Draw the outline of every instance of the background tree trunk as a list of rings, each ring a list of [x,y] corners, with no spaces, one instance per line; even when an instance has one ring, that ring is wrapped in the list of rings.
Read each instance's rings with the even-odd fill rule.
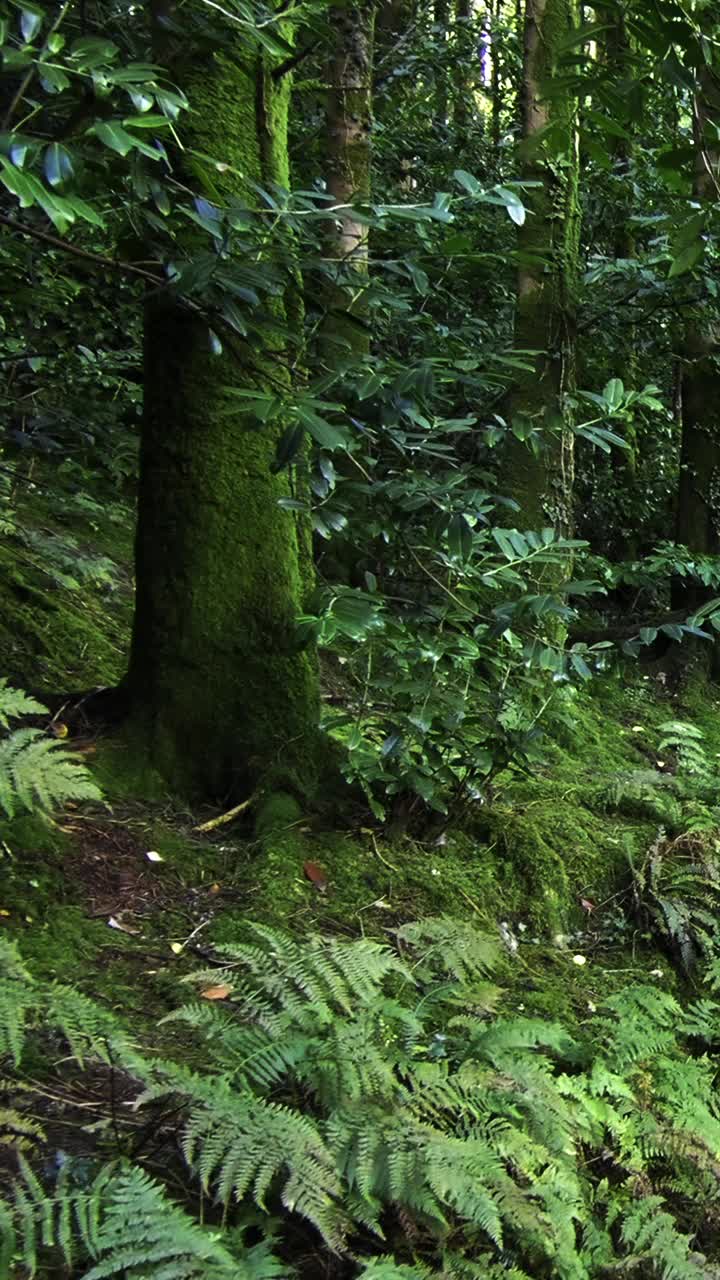
[[[287,471],[275,476],[271,471],[280,425],[250,425],[232,395],[233,389],[275,387],[287,377],[281,336],[270,337],[265,350],[211,353],[207,324],[173,302],[156,298],[147,305],[145,336],[145,388],[136,551],[136,607],[128,681],[132,724],[150,763],[176,790],[189,794],[246,793],[260,781],[283,782],[294,775],[299,786],[311,780],[319,700],[314,654],[297,648],[294,624],[307,592],[309,564],[301,525],[277,501],[291,492]],[[257,183],[288,182],[287,145],[288,79],[274,83],[264,54],[238,61],[242,44],[237,49],[172,60],[172,74],[193,102],[183,139],[186,147],[220,159]],[[227,171],[213,175],[217,199],[246,195],[241,179]]]
[[[504,492],[521,506],[517,519],[526,529],[552,526],[563,535],[572,528],[573,438],[565,417],[565,394],[573,389],[575,352],[575,294],[579,249],[577,104],[572,90],[556,78],[558,49],[575,24],[575,0],[527,0],[524,35],[524,78],[522,98],[522,154],[524,176],[541,184],[528,195],[532,210],[518,234],[518,247],[528,260],[519,270],[515,330],[515,347],[538,352],[531,371],[519,374],[508,400],[507,413],[512,423],[523,435],[538,427],[543,433],[536,453],[512,434],[504,451],[502,483]]]
[[[333,202],[341,206],[368,201],[371,189],[371,146],[373,47],[375,12],[375,0],[365,0],[360,4],[350,4],[345,8],[332,10],[334,43],[328,68],[326,185]],[[327,315],[323,335],[324,353],[332,365],[349,348],[355,356],[369,351],[369,336],[360,323],[353,322],[353,316],[361,319],[364,311],[363,296],[367,283],[368,259],[368,228],[348,210],[339,210],[333,228],[327,235],[327,253],[333,269],[327,297]]]
[[[681,397],[682,407],[682,433],[676,533],[677,541],[702,555],[718,554],[720,550],[720,371],[718,367],[720,340],[712,307],[705,308],[701,302],[688,319],[683,346]],[[709,126],[720,123],[720,79],[707,67],[700,72],[700,85],[695,101],[695,142],[698,150],[693,194],[702,202],[716,201],[720,192],[720,149],[709,141]],[[709,594],[699,589],[681,586],[682,602],[689,609],[697,607]]]

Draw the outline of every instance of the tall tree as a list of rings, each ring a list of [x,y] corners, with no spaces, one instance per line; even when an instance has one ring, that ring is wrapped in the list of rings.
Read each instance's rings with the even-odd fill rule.
[[[324,346],[331,359],[333,350],[338,353],[338,343],[356,353],[369,350],[369,337],[361,325],[352,321],[362,316],[368,265],[368,229],[366,223],[356,217],[351,206],[369,200],[371,185],[371,149],[373,46],[376,0],[362,0],[332,10],[333,42],[328,65],[326,186],[333,203],[339,207],[327,236],[326,246],[331,269],[327,301],[328,313],[324,335]]]
[[[716,302],[707,295],[694,307],[686,325],[682,356],[681,402],[682,424],[681,451],[676,534],[678,541],[699,554],[718,554],[720,550],[720,368],[720,329]],[[716,69],[705,67],[700,71],[694,102],[694,135],[696,151],[694,195],[701,204],[716,201],[720,193],[720,148],[717,143],[717,127],[720,122],[720,75]],[[701,601],[696,591],[690,599],[685,590],[683,603],[692,608]]]
[[[290,773],[309,780],[318,714],[317,676],[312,653],[297,646],[294,624],[307,592],[309,568],[302,527],[277,501],[291,494],[287,471],[275,475],[272,468],[281,422],[272,422],[260,429],[244,415],[235,390],[276,388],[287,364],[283,347],[284,307],[278,299],[264,349],[241,348],[213,355],[205,321],[163,293],[147,303],[145,339],[145,398],[141,453],[136,557],[137,595],[128,683],[132,722],[151,765],[179,790],[204,793],[245,792],[264,779],[285,780]],[[250,51],[238,27],[228,27],[217,45],[177,28],[210,11],[194,0],[172,17],[159,53],[193,104],[175,174],[196,190],[200,155],[220,162],[205,167],[205,194],[221,202],[250,196],[250,184],[288,184],[287,131],[289,79],[273,76],[268,53]]]
[[[577,21],[576,0],[527,0],[525,12],[521,152],[525,177],[538,184],[531,197],[532,211],[517,235],[522,260],[517,283],[515,343],[518,348],[535,352],[532,370],[519,374],[509,398],[508,415],[520,436],[526,437],[535,429],[541,429],[538,448],[532,451],[519,437],[510,433],[504,455],[503,488],[520,506],[517,518],[527,529],[552,525],[563,534],[572,524],[573,437],[566,420],[565,397],[574,384],[575,338],[575,298],[579,245],[577,102],[575,92],[558,67],[561,52]]]
[[[455,0],[455,42],[458,55],[454,78],[454,100],[453,123],[457,137],[456,142],[460,147],[465,143],[467,131],[471,124],[474,110],[473,91],[475,79],[470,54],[472,14],[471,0]]]

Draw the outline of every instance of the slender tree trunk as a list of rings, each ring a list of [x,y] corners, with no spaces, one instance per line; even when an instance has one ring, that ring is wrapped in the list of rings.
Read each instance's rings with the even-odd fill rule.
[[[714,308],[700,303],[688,320],[684,342],[682,372],[682,434],[676,534],[677,540],[698,554],[718,554],[720,550],[720,373],[718,366],[720,339]],[[710,126],[720,122],[720,78],[709,69],[703,69],[695,104],[695,138],[698,154],[694,192],[700,202],[716,201],[720,192],[720,149],[710,139]],[[700,603],[707,593],[684,589],[682,603],[691,609]]]
[[[573,437],[566,419],[565,396],[573,389],[575,353],[575,295],[579,248],[577,105],[571,90],[554,81],[557,51],[573,27],[576,14],[574,0],[527,0],[524,33],[524,78],[522,100],[522,152],[524,176],[541,184],[531,195],[532,209],[518,235],[519,247],[528,262],[519,272],[514,345],[521,349],[537,351],[532,371],[520,376],[509,397],[508,414],[515,429],[525,438],[536,428],[541,432],[537,449],[531,450],[522,440],[511,434],[504,454],[503,490],[519,504],[517,523],[526,528],[553,527],[563,535],[572,529]]]
[[[444,64],[439,72],[435,71],[435,122],[438,128],[444,133],[448,120],[448,79]],[[447,40],[449,20],[449,0],[434,0],[433,9],[433,17],[437,44],[444,49]]]
[[[491,73],[490,89],[491,99],[491,138],[494,152],[497,153],[500,144],[501,132],[502,98],[500,47],[502,24],[502,0],[494,0],[489,12],[489,22]]]
[[[366,202],[371,193],[371,146],[373,47],[375,12],[375,0],[364,0],[359,4],[350,4],[344,9],[332,9],[334,42],[328,69],[326,178],[327,191],[336,205],[343,206]],[[326,239],[327,255],[333,271],[327,299],[328,315],[323,334],[325,355],[334,364],[333,351],[341,355],[341,348],[360,354],[369,350],[369,338],[366,330],[352,318],[360,319],[364,310],[363,296],[367,283],[369,241],[367,225],[353,216],[352,210],[339,208]]]
[[[632,127],[628,122],[625,136],[610,136],[607,142],[612,161],[615,183],[613,199],[610,203],[615,219],[612,231],[612,251],[616,259],[626,261],[636,257],[636,237],[632,221],[633,207],[633,190],[631,180],[633,149]],[[634,518],[638,502],[638,486],[643,483],[638,471],[638,441],[634,424],[630,423],[625,429],[625,441],[628,447],[599,463],[610,481],[615,473],[619,516],[624,530],[620,556],[634,560],[639,553],[637,523]],[[615,9],[597,8],[596,16],[606,27],[598,52],[616,92],[621,93],[632,77],[631,46],[625,14]],[[624,329],[624,341],[620,346],[611,374],[620,377],[627,388],[635,387],[639,379],[638,332],[634,325]]]
[[[287,471],[275,476],[271,469],[281,422],[258,429],[241,413],[234,389],[276,387],[287,364],[279,329],[262,350],[211,353],[206,323],[168,299],[148,302],[145,335],[145,395],[141,453],[136,558],[137,596],[128,685],[134,734],[150,764],[179,792],[207,794],[246,793],[258,784],[310,784],[318,713],[318,684],[313,653],[297,649],[294,620],[303,607],[309,569],[303,530],[277,500],[291,493]],[[248,53],[239,36],[235,46],[200,55],[187,39],[171,62],[172,74],[192,103],[183,140],[187,150],[206,154],[233,168],[212,171],[213,196],[218,202],[250,194],[233,169],[256,183],[288,182],[286,130],[289,88],[287,78],[274,82],[264,55]],[[180,171],[188,185],[196,185],[192,173]],[[278,304],[277,322],[285,321],[284,309]]]
[[[473,113],[471,68],[468,59],[468,35],[472,9],[470,0],[455,0],[455,8],[456,44],[459,55],[455,74],[453,122],[457,137],[457,142],[461,149],[466,141],[466,135],[472,121]]]

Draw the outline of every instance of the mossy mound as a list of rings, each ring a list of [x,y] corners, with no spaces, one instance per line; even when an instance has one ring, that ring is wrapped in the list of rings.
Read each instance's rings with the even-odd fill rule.
[[[21,488],[11,507],[4,511],[0,541],[0,673],[17,686],[50,693],[88,689],[115,684],[125,669],[132,609],[131,549],[132,521],[127,506],[112,494],[105,503],[90,502],[82,493],[45,491],[39,481],[30,494]]]

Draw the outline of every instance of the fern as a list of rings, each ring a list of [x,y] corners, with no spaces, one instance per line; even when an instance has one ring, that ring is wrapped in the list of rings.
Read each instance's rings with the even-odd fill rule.
[[[80,1178],[77,1161],[65,1161],[49,1189],[21,1151],[18,1178],[0,1203],[1,1274],[35,1274],[58,1255],[78,1280],[226,1280],[271,1280],[288,1274],[271,1244],[279,1231],[282,1252],[302,1259],[303,1273],[355,1265],[366,1280],[523,1280],[541,1274],[556,1280],[593,1280],[623,1272],[685,1280],[720,1276],[715,1264],[696,1249],[697,1206],[720,1203],[720,1117],[712,1058],[690,1054],[686,1034],[714,1046],[720,1039],[720,1010],[710,998],[685,1008],[658,987],[631,986],[609,998],[580,1044],[556,1024],[474,1010],[474,998],[500,961],[496,943],[453,921],[431,921],[399,931],[401,953],[365,940],[296,939],[259,927],[248,944],[224,950],[230,998],[218,1005],[191,1004],[175,1016],[192,1037],[195,1068],[141,1054],[118,1030],[112,1017],[69,987],[34,981],[14,948],[1,946],[0,1020],[9,1081],[28,1036],[36,1046],[62,1039],[62,1052],[100,1072],[126,1073],[127,1093],[135,1096],[132,1125],[118,1135],[119,1150],[132,1149],[139,1110],[170,1156],[169,1183],[187,1188],[187,1203],[178,1204],[139,1158],[100,1162],[90,1145],[90,1177]],[[6,1088],[9,1135],[42,1143],[42,1135],[23,1129],[23,1093]],[[218,1228],[201,1226],[194,1208],[199,1195]],[[262,1237],[251,1249],[245,1246],[245,1224]],[[115,1108],[112,1127],[123,1129],[125,1116]],[[328,1250],[346,1256],[342,1265],[328,1257]]]
[[[20,1175],[14,1185],[12,1199],[0,1205],[0,1229],[2,1236],[0,1275],[10,1275],[13,1261],[21,1254],[24,1270],[33,1277],[48,1249],[57,1250],[68,1268],[83,1263],[82,1280],[146,1280],[149,1275],[155,1280],[257,1280],[289,1274],[272,1260],[249,1252],[248,1265],[224,1244],[219,1233],[203,1229],[196,1220],[167,1198],[163,1187],[139,1167],[107,1166],[88,1188],[72,1186],[71,1164],[62,1171],[53,1195],[49,1195],[28,1164],[20,1156]]]
[[[0,808],[10,820],[19,812],[25,811],[47,815],[71,801],[98,801],[102,795],[85,766],[57,741],[32,728],[19,728],[8,734],[0,742]],[[5,680],[0,680],[0,729],[8,729],[11,720],[25,715],[46,713],[48,709],[24,693],[9,686]]]
[[[7,729],[11,720],[27,715],[43,714],[47,710],[44,706],[22,691],[13,688],[9,686],[6,679],[0,678],[0,729]]]
[[[0,742],[0,807],[11,820],[18,811],[38,812],[46,814],[74,800],[94,801],[101,798],[100,790],[92,780],[85,766],[58,742],[33,729],[19,729]]]
[[[74,988],[58,983],[41,986],[35,983],[20,957],[16,944],[0,939],[0,1061],[7,1056],[17,1066],[21,1057],[28,1028],[44,1028],[62,1036],[76,1062],[82,1066],[86,1056],[110,1063],[116,1059],[130,1064],[133,1054],[115,1019],[93,1001]]]
[[[0,1061],[7,1056],[17,1065],[20,1059],[24,1042],[26,1025],[30,1013],[39,1009],[40,997],[31,975],[23,963],[15,943],[0,939]]]

